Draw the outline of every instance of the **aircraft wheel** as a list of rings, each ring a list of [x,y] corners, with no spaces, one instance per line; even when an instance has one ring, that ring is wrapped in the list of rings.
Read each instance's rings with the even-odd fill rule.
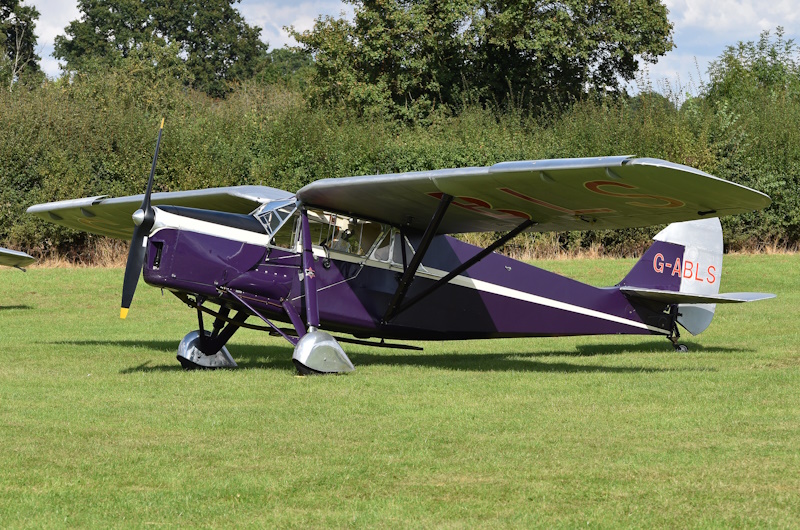
[[[689,349],[687,345],[683,344],[677,344],[676,343],[675,348],[676,351],[684,353],[689,351]]]
[[[180,342],[176,358],[185,370],[204,369],[231,368],[237,367],[237,365],[229,353],[225,345],[213,355],[207,355],[199,349],[201,339],[199,330],[195,330],[186,335]],[[206,338],[211,335],[209,331],[205,331]]]
[[[353,365],[334,337],[323,331],[315,330],[304,335],[298,342],[294,350],[292,360],[297,370],[300,375],[316,375],[354,372]]]
[[[295,366],[299,376],[320,375],[325,375],[325,372],[322,372],[311,369],[295,359],[293,359],[293,363]]]

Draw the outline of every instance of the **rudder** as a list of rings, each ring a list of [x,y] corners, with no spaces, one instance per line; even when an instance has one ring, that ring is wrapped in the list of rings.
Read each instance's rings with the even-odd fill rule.
[[[655,241],[619,285],[623,288],[635,288],[658,292],[662,300],[672,292],[676,293],[674,298],[676,302],[686,295],[698,295],[712,297],[718,295],[722,268],[723,245],[721,224],[718,218],[705,219],[671,224],[654,237]],[[694,303],[690,304],[678,304],[678,322],[693,335],[697,335],[710,325],[716,308],[716,303]]]

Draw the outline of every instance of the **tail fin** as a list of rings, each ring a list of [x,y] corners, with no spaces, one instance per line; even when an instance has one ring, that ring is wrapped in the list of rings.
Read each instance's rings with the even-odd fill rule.
[[[693,335],[699,334],[709,326],[713,318],[717,303],[744,302],[774,297],[774,295],[757,293],[744,293],[718,294],[722,269],[723,242],[721,225],[717,217],[700,220],[670,224],[654,237],[655,241],[624,279],[619,284],[621,290],[631,297],[647,299],[672,305],[678,304],[678,322]]]

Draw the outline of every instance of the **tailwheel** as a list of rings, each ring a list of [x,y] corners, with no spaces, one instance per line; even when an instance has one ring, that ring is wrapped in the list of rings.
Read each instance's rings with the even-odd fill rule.
[[[680,338],[680,334],[677,319],[680,315],[677,311],[677,306],[673,306],[670,311],[670,315],[672,318],[672,329],[670,334],[668,338],[672,343],[673,346],[676,351],[684,353],[689,351],[688,345],[679,342]]]
[[[237,367],[236,363],[233,359],[225,346],[221,346],[214,354],[209,355],[203,352],[202,347],[209,342],[212,335],[209,331],[204,331],[202,335],[200,330],[195,330],[186,335],[180,343],[177,354],[177,359],[185,370],[204,369],[231,368]]]

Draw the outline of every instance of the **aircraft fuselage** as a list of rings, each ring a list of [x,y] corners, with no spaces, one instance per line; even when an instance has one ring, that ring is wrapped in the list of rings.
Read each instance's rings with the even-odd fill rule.
[[[669,334],[671,321],[661,308],[635,305],[616,287],[597,288],[515,260],[494,252],[405,311],[383,321],[410,255],[381,260],[377,250],[361,256],[315,244],[313,271],[316,281],[321,328],[329,331],[347,333],[357,336],[395,339],[448,340],[508,337],[610,334]],[[305,314],[304,273],[300,247],[280,248],[264,233],[219,225],[158,210],[156,228],[149,238],[143,278],[149,284],[178,293],[199,296],[211,303],[240,307],[225,289],[230,289],[268,319],[291,322],[283,305],[286,300],[300,316]],[[448,236],[435,236],[408,290],[405,300],[413,298],[482,249]],[[394,235],[408,240],[408,255],[419,240],[419,234]]]

